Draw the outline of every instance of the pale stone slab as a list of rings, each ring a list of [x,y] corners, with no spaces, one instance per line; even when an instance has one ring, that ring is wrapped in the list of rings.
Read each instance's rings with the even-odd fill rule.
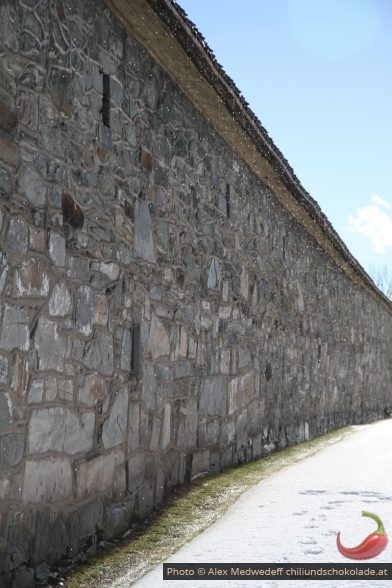
[[[62,502],[70,498],[72,494],[72,470],[70,462],[67,458],[51,458],[36,460],[30,460],[26,461],[23,490],[23,503],[55,503]]]

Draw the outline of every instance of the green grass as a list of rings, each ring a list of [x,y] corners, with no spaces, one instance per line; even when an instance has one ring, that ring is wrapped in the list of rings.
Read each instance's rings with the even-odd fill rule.
[[[153,513],[143,527],[132,534],[130,538],[111,551],[90,560],[76,569],[65,583],[66,588],[108,588],[111,582],[126,574],[126,587],[130,585],[158,563],[168,558],[186,543],[213,523],[248,489],[267,477],[285,467],[312,455],[327,446],[340,440],[352,430],[349,426],[326,434],[316,439],[287,448],[271,455],[246,464],[228,469],[223,472],[206,477],[200,478],[185,486],[177,488],[159,511]]]

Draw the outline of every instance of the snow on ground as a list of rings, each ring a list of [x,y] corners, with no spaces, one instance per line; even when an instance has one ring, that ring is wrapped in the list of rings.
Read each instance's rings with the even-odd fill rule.
[[[340,530],[342,544],[351,547],[357,545],[376,528],[376,523],[369,518],[361,516],[362,509],[376,513],[383,521],[387,534],[392,535],[392,461],[389,454],[392,443],[392,420],[385,420],[369,425],[358,426],[353,433],[334,445],[329,446],[313,456],[286,468],[262,481],[244,494],[219,520],[170,558],[169,562],[199,563],[216,562],[236,563],[245,562],[307,563],[316,562],[356,563],[343,557],[336,548],[336,535]],[[163,581],[162,563],[134,584],[134,588],[217,588],[222,585],[234,588],[253,588],[261,583],[254,580],[187,580]],[[330,580],[308,581],[304,584],[310,588],[320,585],[324,588],[366,586],[363,581]],[[303,581],[263,581],[263,588],[273,588],[303,585]],[[392,540],[385,551],[368,563],[391,562]],[[109,588],[129,588],[126,576],[112,584]],[[388,582],[371,580],[372,588],[384,588]]]

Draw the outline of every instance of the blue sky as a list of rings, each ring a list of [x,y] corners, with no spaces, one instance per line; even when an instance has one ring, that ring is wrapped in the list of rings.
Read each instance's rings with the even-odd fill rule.
[[[241,0],[179,0],[180,4],[203,35],[228,75],[233,79],[274,142],[289,162],[303,186],[318,203],[353,254],[367,271],[384,268],[392,275],[392,0]]]

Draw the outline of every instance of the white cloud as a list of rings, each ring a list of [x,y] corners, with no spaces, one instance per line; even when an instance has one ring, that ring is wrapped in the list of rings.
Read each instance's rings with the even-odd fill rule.
[[[352,232],[363,236],[367,238],[372,249],[376,252],[382,254],[386,253],[389,248],[392,248],[392,215],[384,209],[388,209],[392,206],[378,195],[372,195],[371,200],[372,204],[357,209],[353,215],[349,215],[348,222],[348,229]]]
[[[371,198],[372,202],[378,205],[388,209],[391,208],[391,205],[385,200],[378,195],[373,195]]]

